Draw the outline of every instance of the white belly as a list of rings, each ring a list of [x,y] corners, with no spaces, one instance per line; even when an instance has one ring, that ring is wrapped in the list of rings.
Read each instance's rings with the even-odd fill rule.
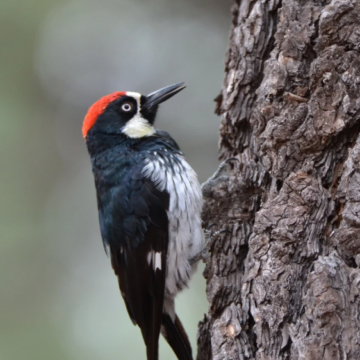
[[[178,291],[186,287],[192,275],[196,268],[196,265],[191,266],[188,261],[200,252],[203,246],[203,233],[201,225],[202,194],[199,182],[194,171],[181,155],[174,155],[167,153],[162,153],[163,157],[155,160],[147,160],[146,165],[143,170],[145,176],[151,179],[161,191],[166,190],[170,196],[170,200],[169,209],[167,213],[169,221],[169,238],[167,260],[167,271],[165,289],[165,294],[166,298],[174,298]],[[165,166],[165,163],[170,163],[174,166]]]

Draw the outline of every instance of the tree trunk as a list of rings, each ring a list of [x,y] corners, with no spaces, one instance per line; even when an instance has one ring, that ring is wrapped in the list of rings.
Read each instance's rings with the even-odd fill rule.
[[[217,99],[217,112],[222,115],[220,138],[221,158],[236,157],[229,176],[211,180],[204,187],[205,204],[203,214],[205,228],[215,224],[211,230],[229,230],[214,237],[205,271],[209,311],[199,326],[197,360],[244,359],[271,360],[360,359],[360,135],[360,0],[309,1],[305,0],[235,0],[232,9],[233,23],[226,61],[226,75],[221,95]]]

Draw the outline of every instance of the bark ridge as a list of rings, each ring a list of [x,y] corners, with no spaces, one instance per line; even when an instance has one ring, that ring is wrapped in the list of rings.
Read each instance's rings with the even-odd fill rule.
[[[199,325],[197,360],[246,359],[267,360],[360,359],[360,190],[360,0],[307,1],[303,0],[236,0],[232,8],[233,23],[225,67],[225,79],[221,95],[217,99],[217,113],[222,115],[220,134],[221,158],[236,157],[230,175],[215,183],[204,193],[205,201],[203,216],[205,227],[215,222],[217,230],[227,229],[230,233],[223,233],[214,241],[204,274],[207,280],[208,313]]]

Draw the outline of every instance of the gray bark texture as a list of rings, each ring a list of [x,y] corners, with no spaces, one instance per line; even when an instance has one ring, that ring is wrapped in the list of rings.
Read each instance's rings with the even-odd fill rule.
[[[296,360],[335,359],[360,360],[360,72],[360,0],[335,0],[331,1],[301,0],[235,0],[232,7],[232,26],[229,49],[226,56],[225,77],[222,93],[216,100],[218,113],[222,115],[220,134],[220,150],[222,159],[234,157],[229,175],[210,180],[204,187],[205,206],[203,212],[204,228],[214,224],[211,231],[226,230],[213,238],[204,274],[207,282],[208,313],[199,325],[198,338],[198,360],[246,359],[267,360],[287,359]]]

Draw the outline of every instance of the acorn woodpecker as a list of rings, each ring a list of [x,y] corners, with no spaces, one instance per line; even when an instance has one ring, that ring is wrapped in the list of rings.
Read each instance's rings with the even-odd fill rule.
[[[116,92],[102,98],[90,107],[84,121],[82,130],[91,159],[97,195],[97,201],[101,234],[104,245],[110,255],[112,266],[118,278],[120,290],[132,322],[140,327],[147,351],[147,360],[158,360],[158,340],[160,331],[180,360],[192,360],[191,346],[185,331],[175,311],[174,300],[178,292],[186,287],[196,267],[193,261],[203,248],[203,233],[201,225],[202,193],[196,174],[187,162],[177,143],[167,132],[158,130],[153,127],[159,104],[170,98],[185,88],[184,83],[178,83],[158,90],[146,96],[133,92]]]

